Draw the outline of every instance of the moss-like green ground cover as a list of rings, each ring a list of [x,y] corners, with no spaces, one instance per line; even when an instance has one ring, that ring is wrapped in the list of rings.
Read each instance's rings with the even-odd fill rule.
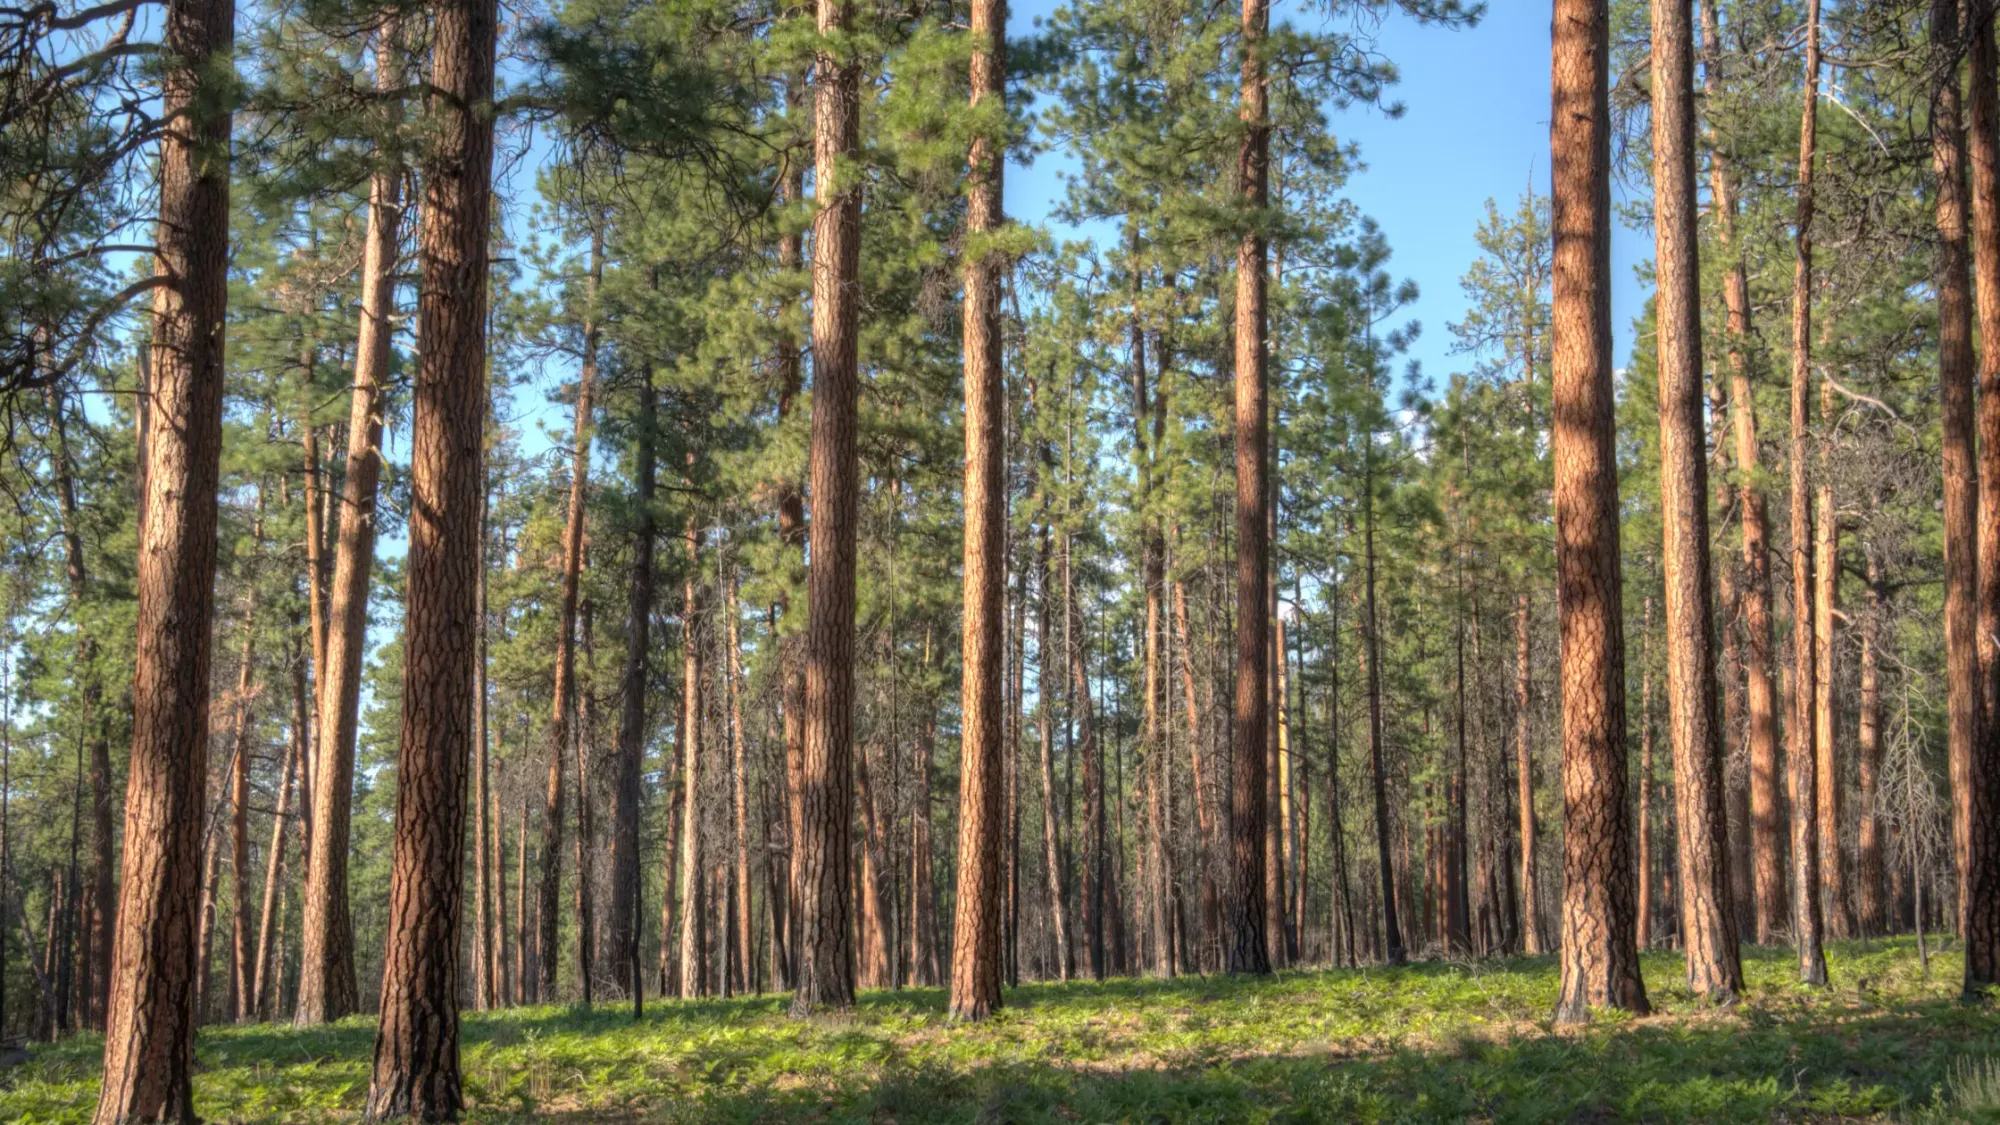
[[[1525,1122],[2000,1121],[2000,1010],[1958,1003],[1959,959],[1946,951],[1921,972],[1913,940],[1837,943],[1828,951],[1835,987],[1816,992],[1793,986],[1790,950],[1746,950],[1750,997],[1728,1013],[1697,1010],[1680,984],[1680,959],[1670,951],[1645,956],[1655,1017],[1604,1017],[1586,1029],[1557,1031],[1549,1023],[1558,981],[1553,958],[1421,964],[1398,970],[1295,971],[1260,981],[1222,978],[1034,985],[1007,992],[1005,1013],[977,1028],[950,1025],[940,990],[867,993],[853,1016],[799,1022],[786,1019],[782,997],[652,1005],[636,1026],[627,1007],[467,1013],[463,1057],[470,1121],[974,1123],[1392,1122]],[[339,1122],[359,1117],[374,1027],[366,1017],[310,1032],[278,1026],[206,1029],[198,1044],[197,1110],[214,1122]],[[100,1041],[89,1036],[34,1051],[32,1060],[0,1073],[0,1122],[87,1122],[95,1098]]]

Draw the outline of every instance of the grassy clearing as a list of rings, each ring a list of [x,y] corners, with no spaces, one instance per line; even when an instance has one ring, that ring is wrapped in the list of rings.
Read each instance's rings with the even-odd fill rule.
[[[1028,986],[1007,993],[1007,1011],[981,1027],[950,1027],[938,989],[870,993],[852,1016],[799,1023],[784,1018],[781,998],[653,1004],[637,1026],[626,1009],[528,1009],[466,1016],[463,1059],[471,1121],[512,1121],[1000,1123],[1799,1121],[2000,1121],[2000,1011],[1957,1003],[1958,958],[1946,952],[1921,974],[1912,941],[1837,943],[1828,952],[1836,987],[1817,993],[1792,986],[1789,950],[1749,950],[1750,999],[1727,1014],[1697,1010],[1682,987],[1675,953],[1648,954],[1645,968],[1659,1016],[1604,1019],[1584,1030],[1556,1032],[1547,1021],[1558,987],[1552,958],[1474,964],[1427,963],[1400,970],[1306,971],[1260,981],[1201,979]],[[365,1090],[373,1024],[363,1017],[325,1029],[213,1028],[198,1043],[197,1110],[215,1122],[323,1122],[355,1119]],[[99,1041],[88,1037],[45,1049],[0,1077],[0,1122],[86,1122],[96,1094]]]

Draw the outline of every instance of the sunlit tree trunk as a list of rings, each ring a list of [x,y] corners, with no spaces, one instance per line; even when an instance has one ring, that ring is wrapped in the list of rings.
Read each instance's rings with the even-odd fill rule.
[[[1652,11],[1655,220],[1660,320],[1658,378],[1660,403],[1662,547],[1671,750],[1673,758],[1680,928],[1690,991],[1710,1003],[1732,1002],[1743,988],[1729,860],[1723,730],[1718,727],[1706,437],[1703,404],[1692,25],[1689,0],[1655,0]],[[1649,911],[1642,910],[1642,944],[1651,937]],[[1650,761],[1642,770],[1642,794],[1652,786]],[[1651,756],[1650,713],[1643,739]]]
[[[1811,228],[1814,212],[1814,173],[1819,62],[1818,0],[1808,0],[1805,49],[1807,78],[1802,121],[1794,235],[1795,258],[1791,346],[1790,480],[1793,658],[1787,752],[1791,784],[1793,934],[1803,983],[1826,984],[1826,971],[1821,939],[1818,765],[1813,708],[1816,669],[1811,497],[1807,461],[1813,262]]]
[[[324,659],[318,665],[314,776],[311,785],[312,834],[303,904],[303,952],[295,1022],[304,1027],[340,1019],[359,1008],[348,884],[355,746],[375,540],[377,486],[381,472],[382,396],[390,374],[398,232],[402,211],[402,170],[386,161],[371,177],[367,233],[363,251],[361,309],[354,373]],[[403,85],[399,20],[384,15],[375,32],[376,90],[386,93]]]
[[[1872,542],[1863,539],[1867,604],[1860,622],[1859,694],[1857,724],[1857,743],[1860,801],[1856,861],[1858,925],[1861,936],[1876,937],[1887,931],[1890,906],[1886,899],[1882,784],[1882,705],[1879,660],[1882,615],[1886,610],[1879,558]]]
[[[1749,744],[1751,825],[1756,943],[1771,944],[1783,926],[1788,913],[1781,781],[1779,775],[1774,628],[1767,507],[1758,479],[1758,444],[1752,376],[1751,317],[1747,272],[1736,244],[1736,188],[1727,144],[1711,130],[1709,138],[1711,198],[1718,225],[1718,241],[1725,256],[1724,297],[1735,458],[1741,507],[1744,567],[1742,601],[1747,643],[1743,649]],[[1715,0],[1701,0],[1705,92],[1711,102],[1721,97],[1721,41]]]
[[[1267,721],[1269,636],[1267,511],[1268,429],[1265,364],[1266,240],[1261,230],[1247,228],[1238,245],[1234,337],[1236,504],[1236,648],[1232,770],[1230,788],[1230,860],[1225,905],[1224,967],[1231,973],[1269,973],[1266,909]],[[1241,23],[1241,78],[1239,116],[1245,126],[1237,168],[1237,191],[1245,211],[1257,211],[1268,205],[1269,137],[1262,41],[1269,23],[1265,0],[1243,0]]]
[[[572,750],[577,704],[576,671],[576,627],[585,525],[592,426],[592,401],[598,361],[599,329],[594,307],[603,269],[602,232],[593,225],[582,326],[583,350],[575,399],[568,511],[563,538],[551,720],[548,737],[548,764],[542,832],[539,898],[538,989],[545,998],[555,997],[559,953],[560,899],[564,822],[564,762]]]
[[[1605,0],[1556,0],[1553,23],[1551,161],[1554,236],[1553,337],[1553,439],[1562,674],[1564,833],[1564,873],[1559,1022],[1582,1022],[1594,1007],[1649,1011],[1634,942],[1633,870],[1627,804],[1624,642],[1621,615],[1622,582],[1611,360],[1608,54],[1608,12]]]

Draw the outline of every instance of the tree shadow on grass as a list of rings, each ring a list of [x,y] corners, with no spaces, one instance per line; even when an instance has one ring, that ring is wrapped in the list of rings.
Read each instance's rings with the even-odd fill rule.
[[[1778,1017],[1755,1011],[1682,1020],[1611,1020],[1576,1032],[1539,1032],[1512,1038],[1461,1037],[1456,1042],[1355,1056],[1333,1044],[1289,1054],[1166,1060],[1140,1067],[1011,1062],[964,1067],[894,1057],[846,1072],[834,1069],[777,1080],[734,1082],[728,1075],[742,1073],[727,1048],[696,1047],[632,1097],[593,1097],[589,1089],[553,1090],[533,1104],[482,1106],[473,1119],[489,1121],[805,1122],[830,1123],[936,1122],[987,1125],[1112,1121],[1148,1123],[1303,1122],[1723,1122],[1887,1120],[1932,1106],[1960,1059],[2000,1054],[2000,1016],[1941,1000],[1887,1011],[1835,1010]]]

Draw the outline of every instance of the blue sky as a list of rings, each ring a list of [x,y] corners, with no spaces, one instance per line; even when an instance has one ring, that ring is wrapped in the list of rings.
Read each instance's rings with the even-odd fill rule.
[[[1470,32],[1421,27],[1397,14],[1379,25],[1380,49],[1402,72],[1391,99],[1404,103],[1405,113],[1395,120],[1373,110],[1349,110],[1330,118],[1335,134],[1359,145],[1363,167],[1350,181],[1346,191],[1364,213],[1379,222],[1393,252],[1389,272],[1417,281],[1423,297],[1409,312],[1424,328],[1410,354],[1441,387],[1451,373],[1469,366],[1467,358],[1453,356],[1447,324],[1464,314],[1459,280],[1479,252],[1473,237],[1490,196],[1508,211],[1531,183],[1544,194],[1548,187],[1550,5],[1540,0],[1490,0],[1486,17]],[[1651,258],[1650,233],[1621,227],[1613,230],[1615,356],[1621,367],[1630,348],[1632,322],[1646,297],[1633,268]],[[1007,213],[1021,222],[1041,223],[1062,191],[1057,157],[1045,156],[1026,169],[1009,168]],[[1049,15],[1059,0],[1016,0],[1010,11],[1010,33],[1028,35],[1036,17]],[[1279,16],[1305,27],[1318,16],[1279,0]]]

